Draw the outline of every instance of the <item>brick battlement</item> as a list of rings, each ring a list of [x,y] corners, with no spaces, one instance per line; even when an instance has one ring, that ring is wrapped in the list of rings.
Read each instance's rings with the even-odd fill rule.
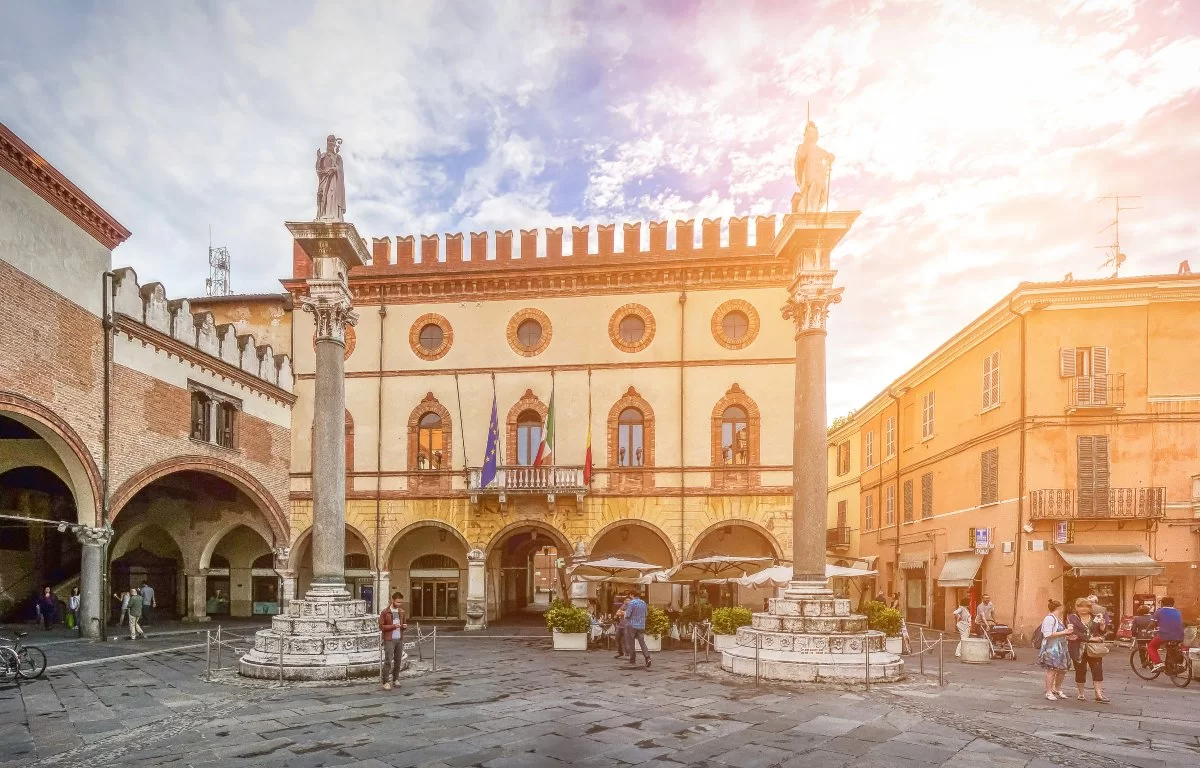
[[[270,345],[258,345],[252,334],[238,335],[233,324],[216,325],[211,312],[192,313],[188,299],[168,300],[161,282],[140,286],[133,268],[114,269],[114,311],[155,331],[280,389],[290,393],[293,388],[292,364],[287,354],[275,355]]]
[[[571,226],[568,233],[562,227],[488,232],[452,233],[443,235],[397,236],[394,248],[391,237],[373,238],[369,245],[373,262],[351,270],[352,277],[414,273],[421,274],[482,270],[583,266],[660,258],[695,260],[768,255],[776,232],[776,215],[754,217],[753,228],[749,216],[728,219],[727,224],[721,218],[678,221],[670,228],[667,221],[649,222],[643,231],[643,222],[596,225]],[[296,258],[296,278],[306,277],[305,259]]]

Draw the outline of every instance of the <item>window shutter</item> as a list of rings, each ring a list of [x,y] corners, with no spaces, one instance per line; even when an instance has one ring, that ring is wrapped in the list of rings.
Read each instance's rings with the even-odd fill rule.
[[[1092,390],[1090,395],[1092,403],[1098,405],[1106,405],[1108,401],[1107,374],[1108,368],[1108,347],[1092,347]]]
[[[905,522],[913,522],[914,504],[913,481],[910,479],[905,481],[903,489],[903,503],[904,507],[903,512]]]
[[[1080,435],[1077,439],[1078,489],[1077,493],[1079,514],[1091,514],[1095,508],[1094,436]]]
[[[1060,348],[1060,377],[1067,378],[1072,378],[1076,376],[1076,348]]]
[[[1109,436],[1101,435],[1093,438],[1094,493],[1095,497],[1094,502],[1096,513],[1107,514],[1109,510],[1109,487],[1110,481],[1109,458]]]
[[[839,501],[837,505],[837,528],[845,528],[847,524],[847,501]]]
[[[971,526],[968,530],[968,548],[973,549],[975,548],[976,538],[976,528]]]
[[[1092,347],[1092,372],[1093,376],[1100,377],[1106,376],[1108,371],[1108,350],[1106,346]]]
[[[992,504],[998,502],[998,448],[994,448],[981,453],[981,473],[980,484],[981,492],[980,501],[981,505]]]
[[[925,518],[931,517],[933,513],[933,477],[932,473],[926,473],[921,476],[922,490],[922,517]]]

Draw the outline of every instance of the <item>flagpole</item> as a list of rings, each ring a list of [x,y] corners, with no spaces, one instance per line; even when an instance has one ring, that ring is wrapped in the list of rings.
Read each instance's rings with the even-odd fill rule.
[[[497,462],[498,466],[504,466],[503,447],[504,441],[498,438],[497,441]],[[496,392],[496,376],[494,370],[491,373],[491,379],[493,390],[493,402],[496,403],[498,399]]]
[[[551,406],[550,417],[553,418],[553,408],[555,396],[555,369],[551,366],[552,388],[550,400]],[[550,466],[553,467],[555,463],[555,447],[553,442],[549,444],[550,452]],[[552,431],[550,435],[551,440],[555,440],[555,436]],[[551,424],[551,428],[553,429],[555,425]]]
[[[588,411],[587,434],[587,443],[585,457],[585,475],[587,478],[587,484],[590,488],[592,478],[591,463],[591,438],[592,416],[592,370],[589,366],[587,370],[588,386]]]

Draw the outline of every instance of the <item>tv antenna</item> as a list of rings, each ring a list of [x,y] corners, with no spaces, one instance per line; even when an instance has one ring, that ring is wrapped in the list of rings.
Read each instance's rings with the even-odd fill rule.
[[[1122,200],[1133,200],[1140,199],[1140,196],[1107,195],[1098,199],[1101,201],[1113,200],[1114,208],[1114,219],[1104,228],[1098,232],[1102,233],[1111,229],[1113,233],[1113,240],[1111,244],[1102,246],[1095,246],[1106,250],[1107,258],[1100,268],[1102,270],[1112,265],[1114,271],[1111,277],[1115,278],[1119,276],[1119,271],[1127,257],[1121,250],[1119,238],[1119,220],[1121,211],[1141,209],[1142,206],[1121,206]]]
[[[209,234],[208,261],[210,268],[210,276],[206,280],[206,292],[208,296],[223,296],[231,294],[232,290],[230,282],[231,262],[227,247],[216,247],[212,246],[211,229],[210,225]]]

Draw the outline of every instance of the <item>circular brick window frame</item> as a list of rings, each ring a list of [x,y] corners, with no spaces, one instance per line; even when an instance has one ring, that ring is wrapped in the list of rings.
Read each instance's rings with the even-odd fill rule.
[[[354,351],[356,346],[356,333],[353,325],[346,324],[344,328],[344,361],[348,359]],[[314,335],[312,343],[315,351],[315,345],[316,339]]]
[[[714,338],[719,344],[727,349],[734,350],[742,349],[750,345],[756,339],[761,326],[759,314],[752,304],[742,299],[734,299],[725,302],[718,306],[711,317],[711,331]],[[741,339],[733,339],[726,335],[723,325],[724,319],[730,312],[739,311],[747,317],[747,330]]]
[[[438,360],[447,354],[453,344],[453,332],[449,321],[442,315],[435,313],[428,313],[417,318],[410,328],[409,337],[410,348],[419,357],[428,361]],[[441,344],[433,350],[428,349],[420,343],[420,336],[423,329],[429,325],[435,325],[441,329],[443,336]]]
[[[611,316],[608,329],[611,342],[620,350],[627,353],[636,353],[646,348],[653,340],[656,328],[655,318],[649,308],[637,303],[630,303],[618,308]],[[644,331],[641,339],[634,343],[627,342],[621,337],[620,326],[624,319],[631,316],[639,318],[643,322]]]
[[[547,348],[551,340],[552,328],[549,317],[543,312],[534,308],[523,308],[514,314],[508,322],[506,335],[508,343],[515,353],[525,357],[532,357],[540,354]],[[534,320],[541,326],[541,335],[537,344],[532,346],[526,346],[521,343],[518,337],[518,330],[521,324],[528,320]]]

